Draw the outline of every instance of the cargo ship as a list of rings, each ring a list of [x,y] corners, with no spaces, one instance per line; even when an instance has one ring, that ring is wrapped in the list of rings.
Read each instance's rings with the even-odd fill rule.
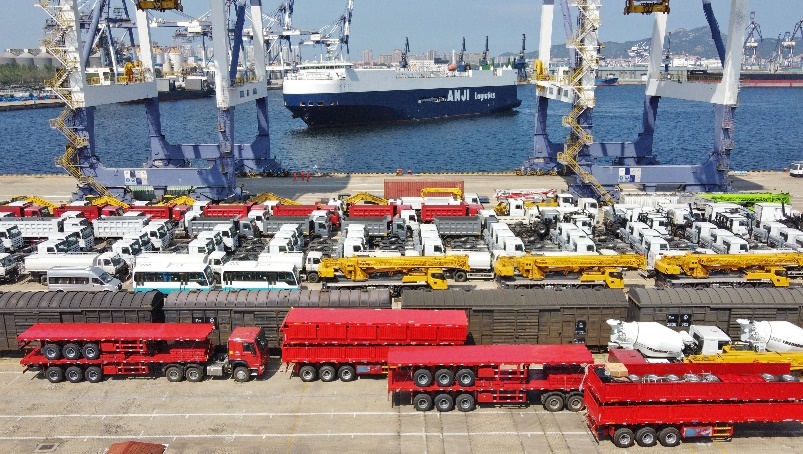
[[[747,70],[742,70],[740,74],[740,83],[741,87],[795,87],[799,88],[803,87],[803,71],[799,70],[781,70],[777,71]],[[688,73],[689,80],[712,81],[717,81],[722,79],[722,71],[690,70]]]
[[[432,65],[415,69],[404,68],[378,69],[357,68],[345,60],[298,64],[297,71],[286,75],[283,85],[284,106],[292,112],[293,117],[302,119],[309,127],[333,127],[442,118],[486,114],[512,110],[522,103],[517,97],[516,70],[508,67],[488,69],[455,68],[455,65]]]

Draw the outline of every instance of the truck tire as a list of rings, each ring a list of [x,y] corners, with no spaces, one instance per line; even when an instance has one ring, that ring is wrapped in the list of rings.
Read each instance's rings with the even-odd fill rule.
[[[310,365],[304,365],[299,370],[299,376],[303,382],[314,382],[317,378],[317,371],[314,366]]]
[[[354,367],[350,365],[342,365],[338,371],[338,375],[341,381],[346,382],[354,381],[357,377],[356,378],[356,373]]]
[[[190,365],[185,370],[185,378],[190,382],[194,382],[194,383],[202,381],[204,377],[203,369],[197,365]]]
[[[451,370],[443,368],[445,369],[440,369],[435,372],[434,378],[437,383],[440,387],[448,387],[453,385],[455,381],[454,374]]]
[[[681,438],[679,430],[674,427],[669,426],[662,429],[658,434],[658,439],[661,445],[665,447],[673,447],[678,446],[681,442]]]
[[[316,272],[310,272],[307,276],[307,281],[311,283],[317,283],[320,281],[320,277],[318,273]]]
[[[183,372],[180,367],[175,365],[171,365],[166,368],[164,373],[167,378],[170,382],[180,382],[183,380],[184,376]]]
[[[83,357],[89,360],[94,360],[99,358],[100,354],[100,349],[98,345],[94,343],[88,343],[83,346],[82,351]]]
[[[426,394],[417,394],[413,399],[413,403],[417,411],[430,411],[433,407],[433,401],[430,395]]]
[[[42,354],[47,359],[52,361],[57,360],[61,358],[61,348],[56,344],[45,344],[41,349]]]
[[[243,366],[239,366],[234,369],[232,376],[236,382],[246,382],[250,380],[250,372],[248,368]]]
[[[467,412],[472,411],[476,408],[476,404],[473,395],[466,393],[457,396],[455,400],[455,406],[459,411],[463,412]]]
[[[81,382],[84,378],[84,373],[79,366],[71,366],[66,369],[65,374],[65,378],[71,383],[77,383]]]
[[[612,440],[614,445],[620,448],[628,448],[634,446],[634,435],[632,430],[626,427],[621,427],[615,431],[614,435]]]
[[[103,379],[103,373],[101,368],[97,366],[89,366],[85,371],[84,376],[86,380],[90,383],[100,383]]]
[[[415,371],[413,377],[415,382],[418,387],[427,387],[433,384],[433,378],[432,374],[429,370],[423,369],[419,369]]]
[[[64,378],[64,372],[62,368],[57,366],[47,367],[45,374],[46,378],[52,383],[57,383],[61,382]]]
[[[319,368],[319,376],[322,382],[331,382],[337,379],[337,374],[336,370],[333,366],[329,365],[325,365]]]
[[[566,397],[565,404],[565,408],[572,412],[577,412],[582,411],[585,407],[584,399],[582,393],[571,393]]]
[[[636,442],[639,446],[644,447],[650,447],[654,446],[658,443],[658,439],[656,431],[651,427],[644,427],[636,431],[635,438]]]
[[[76,360],[80,358],[81,354],[81,349],[78,344],[72,343],[67,343],[62,349],[62,353],[65,359]]]
[[[466,272],[462,270],[458,270],[454,272],[454,280],[457,282],[465,282],[468,280]]]
[[[436,409],[440,412],[448,412],[454,409],[454,400],[451,395],[447,394],[437,394],[433,401]]]
[[[542,396],[543,406],[547,411],[552,412],[558,412],[563,410],[564,406],[564,396],[560,393],[551,393]]]
[[[455,376],[459,386],[466,387],[474,386],[476,379],[474,372],[470,369],[459,369]]]

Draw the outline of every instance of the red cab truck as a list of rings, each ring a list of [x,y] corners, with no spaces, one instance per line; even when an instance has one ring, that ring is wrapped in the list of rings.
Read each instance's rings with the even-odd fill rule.
[[[66,213],[71,212],[81,213],[90,223],[101,216],[121,216],[124,210],[122,208],[111,205],[98,206],[90,205],[65,205],[67,204],[54,208],[52,216],[59,217]]]
[[[663,446],[672,447],[679,445],[684,438],[718,438],[729,439],[733,436],[735,424],[803,421],[803,381],[790,374],[790,364],[770,363],[732,363],[710,364],[676,363],[653,363],[634,361],[590,367],[583,383],[584,396],[587,407],[587,424],[596,439],[610,437],[616,446],[626,448],[637,444],[644,447],[654,446],[659,443]]]
[[[554,412],[566,409],[577,412],[584,408],[583,396],[580,388],[586,366],[594,362],[590,351],[583,345],[572,344],[568,345],[480,345],[424,347],[392,347],[388,353],[388,393],[409,394],[417,411],[427,411],[435,408],[442,413],[456,408],[464,412],[473,410],[477,403],[528,403],[531,392],[536,392],[546,410]]]
[[[361,374],[385,374],[389,347],[401,345],[460,345],[465,342],[468,332],[468,320],[464,311],[451,310],[343,309],[315,308],[293,308],[288,313],[280,328],[282,335],[282,362],[291,365],[302,381],[309,382],[319,378],[326,382],[333,381],[339,378],[343,381],[351,381]]]
[[[269,359],[268,346],[263,330],[255,327],[236,327],[228,340],[227,355],[215,355],[215,346],[208,338],[215,326],[210,324],[149,323],[38,323],[19,335],[18,340],[25,353],[21,363],[28,370],[36,370],[54,384],[66,379],[74,384],[85,379],[94,384],[111,375],[166,376],[170,381],[177,382],[185,378],[192,382],[202,381],[205,376],[222,376],[229,373],[238,382],[248,381],[251,377],[263,374]]]

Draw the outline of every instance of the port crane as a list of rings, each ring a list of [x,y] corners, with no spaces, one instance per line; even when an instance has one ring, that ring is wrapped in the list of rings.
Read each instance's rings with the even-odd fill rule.
[[[538,256],[528,255],[521,257],[499,257],[494,264],[494,272],[502,279],[516,277],[516,270],[521,277],[532,282],[515,282],[508,285],[515,287],[528,287],[534,285],[605,285],[610,288],[624,288],[623,269],[645,269],[647,264],[644,256],[636,254],[624,254],[620,255],[584,255]],[[560,278],[569,274],[579,275],[574,278]]]
[[[489,62],[488,58],[489,54],[489,42],[488,37],[486,34],[485,45],[485,49],[479,61],[480,68],[484,68],[489,66]]]
[[[570,54],[570,66],[558,69],[556,75],[536,80],[537,89],[534,152],[517,173],[534,174],[573,172],[576,178],[570,185],[570,191],[581,197],[595,197],[604,203],[614,201],[620,184],[638,184],[648,191],[654,191],[661,185],[692,191],[710,191],[727,192],[730,155],[733,148],[734,114],[736,108],[748,6],[747,0],[732,0],[726,44],[722,37],[710,0],[703,0],[703,9],[724,69],[722,79],[719,83],[702,82],[686,83],[668,78],[663,70],[664,47],[669,2],[628,1],[625,12],[652,13],[653,27],[641,132],[635,142],[596,142],[592,134],[592,115],[595,105],[594,80],[598,65],[599,0],[575,0],[579,13],[577,30],[572,32],[573,22],[569,13],[568,0],[559,0],[562,9]],[[667,97],[714,104],[714,143],[708,159],[700,165],[660,165],[653,153],[653,141],[659,101]],[[547,111],[550,99],[571,104],[571,111],[561,121],[569,130],[569,135],[563,144],[553,143],[547,135]],[[543,0],[538,65],[549,68],[555,0]],[[612,165],[599,165],[598,158],[613,159]],[[647,9],[647,3],[655,3]]]
[[[210,0],[213,36],[219,142],[214,144],[175,145],[168,143],[162,132],[153,61],[148,12],[155,10],[181,10],[181,1],[137,2],[135,22],[130,17],[124,1],[121,8],[110,8],[111,0],[99,0],[93,4],[76,0],[41,1],[37,4],[49,15],[44,47],[64,65],[47,85],[67,106],[59,117],[51,121],[51,126],[64,134],[67,139],[64,155],[56,159],[56,164],[80,181],[74,199],[103,196],[130,202],[137,196],[160,198],[170,194],[190,194],[197,199],[220,200],[243,195],[236,185],[236,172],[259,172],[278,167],[270,155],[264,57],[261,20],[254,20],[251,25],[260,39],[255,41],[254,69],[249,71],[245,60],[241,66],[242,33],[246,7],[244,3],[230,4],[224,0]],[[100,162],[94,131],[95,107],[108,104],[143,100],[145,104],[151,154],[144,167],[108,168]],[[108,21],[130,21],[137,31],[139,54],[134,46],[129,47],[125,62],[115,58],[105,62],[102,53],[100,66],[89,58]],[[257,102],[258,135],[252,144],[235,144],[233,133],[234,107],[245,102]],[[261,18],[261,1],[254,0],[249,7],[257,12],[252,17]],[[234,33],[230,34],[229,24],[234,24]],[[113,41],[110,33],[104,38]]]
[[[794,52],[796,44],[795,39],[797,35],[800,35],[801,39],[803,39],[803,20],[796,22],[792,32],[787,34],[784,38],[782,44],[783,48],[788,50],[788,56],[784,60],[784,65],[788,67],[795,66],[794,61]]]
[[[400,64],[400,68],[406,69],[409,68],[408,58],[407,58],[410,52],[409,40],[406,36],[405,41],[405,46],[401,56]]]
[[[334,60],[338,54],[342,54],[343,46],[349,55],[349,43],[350,29],[354,4],[353,0],[348,0],[347,6],[341,16],[329,24],[323,27],[316,33],[311,35],[308,39],[300,41],[300,45],[321,45],[326,48],[326,60]]]
[[[518,74],[518,80],[523,81],[527,80],[527,65],[525,56],[526,44],[526,34],[522,34],[522,46],[520,52],[517,57],[515,61],[513,67],[517,70]],[[486,53],[487,51],[487,36],[486,38]]]
[[[750,22],[746,30],[746,37],[743,45],[744,51],[743,66],[752,66],[760,63],[760,59],[757,50],[759,43],[763,42],[763,38],[760,25],[755,21],[755,12],[751,10],[750,17]],[[756,34],[758,38],[756,42]]]

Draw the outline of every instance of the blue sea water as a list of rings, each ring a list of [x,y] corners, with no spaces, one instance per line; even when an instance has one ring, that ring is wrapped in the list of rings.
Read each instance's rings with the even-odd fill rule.
[[[473,171],[499,171],[515,169],[532,154],[533,142],[535,91],[532,85],[518,87],[522,105],[514,112],[484,116],[338,129],[309,130],[301,120],[292,119],[283,105],[280,90],[269,93],[269,109],[272,152],[288,170],[309,170],[315,168],[321,172],[391,172],[399,168],[416,172]],[[736,117],[735,148],[732,154],[732,170],[781,169],[788,166],[790,161],[803,159],[803,111],[800,107],[803,90],[791,88],[746,88],[741,91]],[[48,120],[57,116],[60,108],[0,112],[0,173],[63,173],[54,164],[54,158],[63,152],[65,141],[61,134],[49,128]],[[665,164],[690,164],[702,162],[711,152],[714,135],[713,105],[670,99],[663,99],[660,104],[653,152]],[[96,121],[98,155],[107,167],[134,167],[142,165],[149,155],[144,105],[110,105],[97,108]],[[644,93],[644,86],[598,87],[593,133],[597,141],[634,141],[640,131]],[[161,103],[163,128],[167,139],[174,143],[213,143],[217,140],[215,98]],[[235,136],[239,142],[250,142],[256,132],[255,110],[252,105],[237,106]],[[553,141],[560,142],[568,134],[559,121],[568,111],[568,105],[553,102],[550,106],[549,133]]]

